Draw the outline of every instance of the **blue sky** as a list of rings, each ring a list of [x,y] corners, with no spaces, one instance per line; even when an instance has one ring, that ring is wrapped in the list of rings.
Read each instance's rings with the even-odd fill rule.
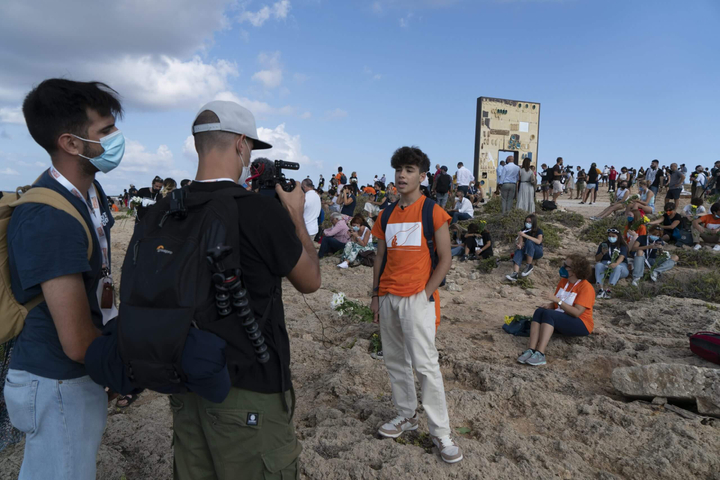
[[[201,104],[216,98],[235,99],[255,112],[261,136],[278,146],[269,157],[298,161],[303,165],[297,177],[331,175],[340,164],[348,171],[356,170],[364,184],[376,174],[392,175],[388,160],[397,146],[420,145],[435,165],[473,162],[476,97],[485,96],[541,102],[539,159],[549,163],[561,155],[569,165],[609,164],[641,167],[657,157],[663,163],[711,164],[720,157],[711,146],[718,130],[720,43],[716,32],[720,19],[720,2],[713,0],[670,1],[356,0],[295,0],[231,2],[223,0],[98,1],[6,0],[0,22],[0,127],[0,189],[9,190],[32,181],[50,161],[46,153],[31,140],[17,108],[32,85],[51,76],[105,81],[121,93],[128,112],[120,125],[128,140],[128,152],[119,170],[98,178],[112,195],[132,184],[145,187],[154,175],[193,178],[197,162],[188,139],[193,118]]]

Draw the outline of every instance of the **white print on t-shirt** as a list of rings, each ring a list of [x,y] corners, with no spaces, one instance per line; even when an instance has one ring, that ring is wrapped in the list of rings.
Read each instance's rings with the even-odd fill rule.
[[[400,249],[412,251],[419,250],[422,246],[422,226],[421,222],[413,222],[409,223],[398,223],[388,224],[385,232],[387,249]]]
[[[556,294],[559,300],[568,305],[572,306],[577,296],[577,292],[573,291],[576,286],[581,282],[579,281],[570,287],[570,290],[566,290],[569,285],[569,281],[565,286],[559,290]],[[564,313],[564,311],[560,306],[554,310]]]
[[[707,229],[712,230],[716,230],[720,228],[720,224],[708,224],[706,227]]]

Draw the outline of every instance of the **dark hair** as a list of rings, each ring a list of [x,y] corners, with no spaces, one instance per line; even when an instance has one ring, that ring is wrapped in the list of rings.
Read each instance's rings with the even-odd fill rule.
[[[676,207],[675,203],[671,202],[669,202],[665,204],[664,209],[666,212],[669,211],[674,211]]]
[[[710,210],[713,214],[719,211],[720,211],[720,202],[716,202],[711,206]]]
[[[571,268],[577,278],[581,280],[590,280],[592,273],[592,269],[591,264],[586,257],[579,254],[572,254],[568,255],[567,259],[571,260],[572,264]]]
[[[476,223],[471,223],[468,227],[467,233],[474,234],[479,233],[480,229],[478,224]]]
[[[659,160],[655,159],[650,162],[652,163],[658,163],[659,165]]]
[[[699,207],[703,205],[704,203],[704,199],[701,197],[693,197],[691,201],[691,205],[694,205]]]
[[[186,179],[182,179],[180,183],[181,187],[184,187],[188,185],[191,181],[192,180]]]
[[[342,172],[343,171],[343,167],[341,166],[339,167],[338,168],[338,172]]]
[[[531,163],[531,159],[528,157],[526,157],[523,161],[522,168],[526,170],[526,172],[529,171]]]
[[[353,216],[348,225],[352,225],[353,223],[358,221],[363,225],[368,228],[370,228],[362,214],[358,214],[354,216]]]
[[[238,134],[216,130],[212,131],[200,132],[194,134],[195,148],[199,155],[204,155],[214,148],[227,149],[233,142]],[[213,112],[209,110],[205,110],[198,115],[193,125],[194,126],[217,123],[220,122],[219,117]]]
[[[561,157],[557,157],[556,162],[557,163],[558,163],[564,159]]]
[[[33,139],[51,155],[57,151],[57,140],[61,134],[70,133],[87,139],[90,121],[87,115],[87,110],[92,109],[102,116],[112,115],[116,118],[122,118],[123,110],[118,98],[118,93],[107,85],[100,82],[79,82],[56,78],[43,81],[29,93],[24,100],[22,109],[29,132]]]
[[[429,171],[430,167],[430,161],[427,155],[421,151],[418,147],[413,146],[411,147],[405,146],[397,149],[394,153],[391,159],[391,168],[396,169],[409,165],[417,166],[419,168],[419,172],[422,173]]]
[[[534,237],[536,237],[538,229],[538,225],[537,216],[534,214],[530,214],[525,217],[526,219],[530,217],[532,226],[530,230],[530,235]]]

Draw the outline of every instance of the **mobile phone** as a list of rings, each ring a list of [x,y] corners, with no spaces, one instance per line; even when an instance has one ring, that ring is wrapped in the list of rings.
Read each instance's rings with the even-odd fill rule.
[[[603,243],[602,242],[601,247],[603,250],[607,250],[609,249],[609,245],[607,243]]]

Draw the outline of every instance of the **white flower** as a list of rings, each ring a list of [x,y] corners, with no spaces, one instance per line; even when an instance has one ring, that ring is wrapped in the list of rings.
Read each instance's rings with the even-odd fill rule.
[[[333,294],[333,297],[331,302],[331,306],[336,310],[344,303],[345,297],[344,293],[340,292],[341,293],[337,293]]]

